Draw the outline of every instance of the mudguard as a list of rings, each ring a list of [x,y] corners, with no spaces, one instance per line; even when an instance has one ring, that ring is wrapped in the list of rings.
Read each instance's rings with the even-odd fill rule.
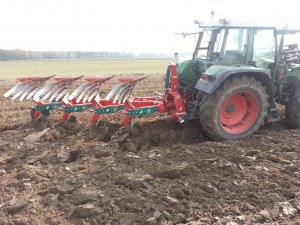
[[[227,78],[235,74],[251,74],[251,75],[256,77],[257,79],[262,81],[262,82],[266,87],[270,86],[271,82],[271,76],[268,71],[263,69],[250,66],[231,66],[217,65],[213,65],[204,72],[204,74],[215,77],[209,81],[210,80],[205,80],[201,78],[200,78],[195,86],[195,88],[204,92],[208,94],[212,94],[224,81]]]

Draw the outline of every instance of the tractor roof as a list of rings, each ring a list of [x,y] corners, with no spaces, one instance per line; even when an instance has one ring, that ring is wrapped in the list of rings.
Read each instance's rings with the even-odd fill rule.
[[[265,23],[266,24],[258,23],[260,24],[253,22],[249,21],[231,20],[224,19],[221,19],[217,20],[207,20],[201,21],[195,20],[195,24],[197,24],[199,28],[224,28],[228,27],[237,28],[258,28],[271,29],[275,29],[276,27],[276,25],[275,24]]]
[[[198,26],[200,28],[255,28],[272,29],[276,29],[276,25],[274,24],[259,24],[252,22],[248,21],[230,20],[224,19],[220,19],[218,20],[214,20],[194,21]]]
[[[277,31],[276,29],[276,34],[280,35],[281,34],[291,34],[292,35],[300,32],[300,29],[278,29]]]
[[[213,29],[224,28],[253,28],[268,29],[272,29],[276,30],[276,34],[294,34],[300,32],[300,29],[278,29],[276,25],[274,24],[268,24],[256,23],[247,21],[231,20],[224,19],[220,19],[218,20],[213,20],[195,21],[195,24],[197,24],[199,28],[206,30],[209,29],[209,30]]]

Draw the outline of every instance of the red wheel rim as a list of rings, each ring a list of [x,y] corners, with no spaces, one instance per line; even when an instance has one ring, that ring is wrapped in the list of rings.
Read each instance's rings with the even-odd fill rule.
[[[236,135],[244,132],[251,128],[255,122],[258,116],[259,108],[257,97],[252,93],[248,91],[242,91],[237,93],[236,93],[227,98],[221,107],[220,114],[220,122],[222,127],[227,133]]]

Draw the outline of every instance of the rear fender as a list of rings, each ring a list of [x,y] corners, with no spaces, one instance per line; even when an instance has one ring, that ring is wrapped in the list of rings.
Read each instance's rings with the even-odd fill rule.
[[[256,79],[262,82],[263,86],[265,86],[267,90],[268,95],[271,97],[273,96],[272,84],[271,80],[271,76],[268,71],[259,68],[248,66],[230,66],[214,65],[207,69],[207,70],[203,73],[213,77],[210,81],[200,78],[195,87],[195,88],[204,92],[208,94],[211,94],[215,92],[215,91],[226,79],[235,75],[237,76],[240,75],[247,75],[252,76]]]

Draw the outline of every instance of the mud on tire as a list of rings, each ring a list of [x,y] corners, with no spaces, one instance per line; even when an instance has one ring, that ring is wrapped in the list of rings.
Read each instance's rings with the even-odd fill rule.
[[[254,133],[264,122],[269,105],[268,100],[268,96],[265,89],[260,82],[254,79],[253,77],[240,76],[227,79],[213,94],[206,94],[202,99],[200,109],[200,123],[206,135],[215,140],[225,140],[242,139]]]
[[[300,128],[300,90],[299,90],[295,92],[295,93],[287,104],[285,110],[285,114],[286,122],[287,126],[294,129],[299,128]]]

